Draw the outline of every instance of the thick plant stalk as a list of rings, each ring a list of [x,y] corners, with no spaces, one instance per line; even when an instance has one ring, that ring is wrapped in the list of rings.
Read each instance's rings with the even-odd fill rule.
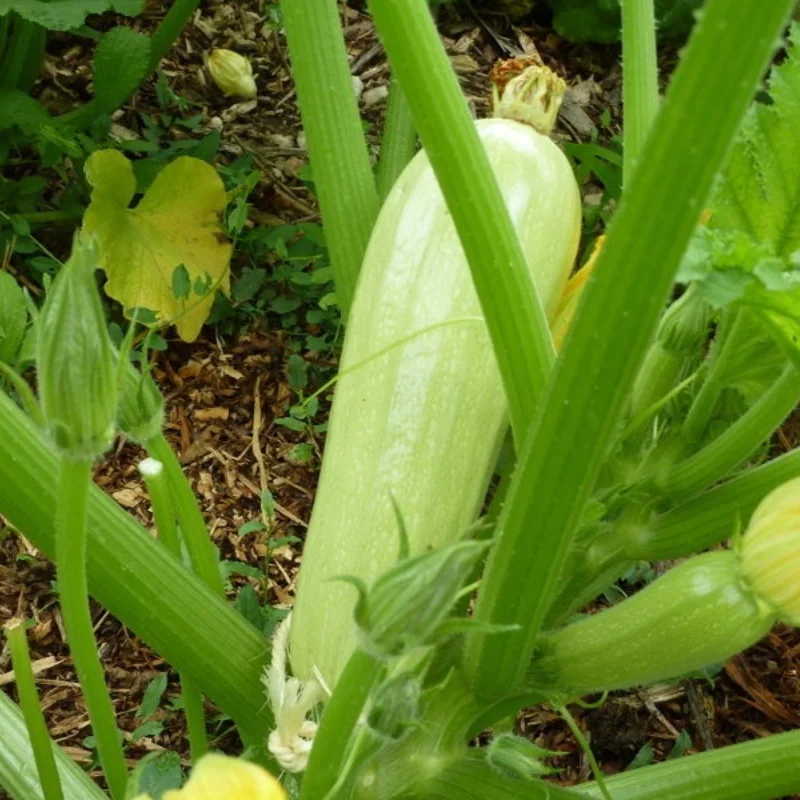
[[[320,734],[315,738],[302,788],[301,800],[314,800],[324,797],[341,773],[351,735],[358,722],[370,692],[384,671],[384,664],[379,658],[359,649],[353,653],[340,679],[341,691],[336,691],[325,707]]]
[[[86,574],[87,539],[86,532],[88,492],[91,481],[91,461],[63,455],[60,460],[59,481],[56,515],[56,563],[60,605],[69,648],[85,701],[106,779],[114,800],[124,799],[127,780],[127,769],[116,723],[116,715],[105,681],[105,675],[97,650],[90,611]]]
[[[658,73],[654,0],[622,0],[623,98],[623,155],[624,159],[623,168],[624,179],[627,184],[642,151],[653,122],[657,116],[659,104]]]
[[[179,521],[184,542],[189,552],[194,570],[210,589],[221,597],[224,597],[224,586],[215,550],[196,498],[176,456],[163,434],[159,434],[146,442],[147,453],[162,464],[171,490],[171,498]]]
[[[39,780],[46,798],[50,800],[63,800],[63,794],[52,743],[50,739],[40,705],[23,621],[19,619],[12,619],[5,627],[18,694],[36,765]]]
[[[23,714],[4,691],[0,690],[0,771],[0,786],[7,791],[14,800],[53,800],[53,795],[44,792],[34,769],[34,758]],[[51,742],[63,792],[64,800],[108,800],[107,796],[61,748]]]
[[[764,738],[625,772],[607,779],[606,784],[614,800],[744,800],[771,800],[800,792],[800,765],[797,755],[800,750],[800,730],[768,736]],[[574,790],[584,797],[601,798],[600,789],[593,783],[576,786]]]
[[[181,561],[181,547],[167,480],[164,474],[162,463],[153,459],[147,459],[139,464],[139,470],[145,480],[150,498],[157,531],[163,544],[177,562]],[[190,677],[181,676],[182,693],[192,762],[196,763],[208,750],[208,745],[202,696],[197,690]]]
[[[361,264],[378,210],[379,203],[354,91],[336,0],[287,0],[282,5],[283,19],[290,52],[291,64],[327,242],[333,268],[338,303],[345,317],[350,309]]]
[[[710,547],[722,541],[743,525],[764,496],[779,485],[800,475],[800,449],[796,449],[702,494],[655,518],[635,534],[631,549],[632,557],[651,561],[678,558]]]
[[[390,0],[372,0],[370,7],[393,68],[409,104],[418,131],[460,237],[487,324],[507,396],[511,424],[517,444],[523,440],[556,358],[546,319],[509,214],[458,83],[437,32],[425,0],[399,4]]]
[[[640,364],[653,335],[679,263],[699,217],[704,199],[731,143],[794,3],[789,0],[764,5],[760,0],[742,0],[734,10],[726,0],[709,0],[679,65],[653,131],[612,225],[534,424],[522,450],[509,498],[501,515],[478,599],[476,618],[482,623],[520,625],[519,633],[499,634],[469,633],[465,654],[466,670],[477,693],[501,696],[520,685],[578,529],[585,503],[590,496]],[[642,279],[642,264],[649,264],[646,281]]]
[[[387,112],[376,177],[377,189],[380,201],[383,202],[402,171],[414,155],[417,137],[410,109],[400,86],[393,75],[390,84]]]
[[[265,703],[261,678],[269,657],[269,647],[263,636],[174,559],[129,515],[96,487],[90,487],[88,510],[88,542],[87,567],[90,594],[183,674],[192,675],[200,691],[214,701],[235,721],[246,740],[260,743],[273,722]],[[0,393],[0,513],[51,559],[55,554],[55,481],[58,463],[37,429],[4,393]]]

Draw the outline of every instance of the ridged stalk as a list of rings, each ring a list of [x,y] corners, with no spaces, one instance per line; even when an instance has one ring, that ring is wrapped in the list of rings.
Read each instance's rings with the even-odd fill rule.
[[[655,14],[653,0],[622,0],[623,102],[624,119],[623,124],[623,171],[625,183],[629,181],[658,112],[659,101]]]
[[[105,681],[105,673],[99,658],[90,611],[86,572],[87,543],[86,530],[88,493],[91,482],[91,461],[75,459],[65,455],[60,460],[59,479],[56,512],[56,567],[61,611],[70,652],[84,698],[103,769],[114,800],[123,800],[127,783],[127,769],[116,723],[116,715]]]
[[[0,691],[0,771],[0,786],[7,791],[14,800],[53,800],[53,796],[44,793],[34,768],[34,757],[23,714],[4,691]],[[61,748],[51,742],[65,800],[108,800],[107,796]]]
[[[488,326],[508,400],[511,425],[518,445],[523,441],[556,357],[545,316],[506,206],[425,0],[414,0],[402,4],[389,0],[371,0],[369,6],[394,70],[411,109],[413,119],[457,229]]]
[[[357,279],[372,228],[378,213],[379,203],[354,91],[347,54],[340,26],[337,0],[286,0],[282,4],[283,20],[290,53],[292,69],[325,233],[334,273],[337,299],[342,312],[346,317],[352,303]]]
[[[390,82],[388,103],[385,124],[376,176],[377,189],[380,201],[383,202],[400,174],[414,155],[417,137],[410,109],[402,90],[396,79],[393,75]]]
[[[179,521],[184,542],[189,552],[194,571],[208,587],[220,597],[225,597],[223,580],[219,569],[217,556],[196,498],[179,462],[177,457],[162,433],[147,441],[146,448],[149,455],[163,464],[167,481],[170,487],[172,501]]]
[[[607,239],[531,431],[523,447],[508,501],[501,515],[477,603],[476,618],[483,624],[520,625],[520,632],[499,635],[469,634],[464,657],[468,675],[478,693],[501,696],[520,685],[569,553],[574,536],[615,432],[638,368],[652,337],[676,272],[714,178],[723,161],[794,3],[786,0],[765,5],[759,0],[741,0],[734,10],[726,0],[709,0],[688,44],[642,156],[641,167],[634,172]]]
[[[773,735],[753,741],[734,745],[625,772],[607,779],[606,784],[614,800],[742,800],[771,800],[792,795],[800,791],[800,772],[797,755],[800,750],[800,730]],[[574,787],[576,792],[585,797],[601,798],[599,787],[592,783]]]
[[[89,592],[107,609],[182,673],[193,677],[199,690],[213,701],[237,723],[240,732],[248,741],[261,742],[273,721],[265,702],[261,677],[270,657],[269,647],[263,636],[183,566],[170,557],[148,532],[97,487],[90,487],[88,509],[88,543],[87,564]],[[57,461],[42,435],[4,393],[0,393],[0,513],[50,559],[55,555],[55,517]]]
[[[161,461],[148,459],[139,465],[140,472],[144,478],[150,496],[154,519],[160,540],[176,561],[180,562],[182,558],[180,541],[168,484]],[[181,675],[182,694],[184,702],[184,713],[186,718],[192,763],[196,763],[208,750],[208,745],[202,696],[196,688],[190,677]]]
[[[35,761],[40,784],[47,800],[64,800],[60,779],[56,765],[53,747],[41,709],[29,652],[24,622],[19,619],[13,619],[4,627],[8,640],[15,680],[21,706]]]
[[[383,662],[378,658],[360,649],[353,653],[337,685],[337,690],[326,704],[319,733],[315,739],[302,785],[301,800],[320,800],[327,797],[327,793],[341,773],[350,739],[372,689],[384,670]]]
[[[636,535],[630,551],[633,558],[652,561],[677,558],[712,546],[731,536],[737,529],[741,530],[760,501],[773,489],[793,478],[800,476],[800,448],[742,474],[718,486],[655,518]]]

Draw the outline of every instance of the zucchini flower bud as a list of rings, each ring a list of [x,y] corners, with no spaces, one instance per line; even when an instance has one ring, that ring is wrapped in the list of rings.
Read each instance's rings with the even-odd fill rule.
[[[164,416],[164,398],[148,372],[142,373],[129,361],[124,368],[118,411],[118,424],[120,431],[131,440],[143,445],[162,431]]]
[[[369,652],[384,657],[398,656],[417,646],[430,643],[450,614],[460,589],[480,557],[485,554],[488,543],[465,540],[417,556],[403,558],[396,565],[379,577],[368,591],[355,578],[351,581],[359,588],[360,596],[354,615],[361,634],[363,648]]]
[[[755,510],[740,545],[740,555],[743,574],[759,597],[775,608],[781,620],[791,625],[800,627],[800,477],[784,484],[767,495]]]
[[[256,97],[257,89],[253,74],[252,66],[247,58],[233,51],[225,49],[215,49],[211,54],[208,60],[208,66],[211,76],[218,87],[228,96],[236,96],[248,99]]]
[[[116,372],[116,358],[108,334],[94,273],[99,263],[96,244],[79,235],[75,238],[72,255],[55,280],[42,309],[37,326],[37,364],[39,395],[46,428],[55,446],[66,455],[79,459],[94,459],[107,449],[114,436],[118,396]]]

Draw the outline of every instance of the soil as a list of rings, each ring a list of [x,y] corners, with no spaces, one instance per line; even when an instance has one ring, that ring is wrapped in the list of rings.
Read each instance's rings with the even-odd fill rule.
[[[299,462],[292,448],[308,437],[275,424],[296,398],[286,377],[287,337],[268,316],[255,322],[245,334],[225,339],[210,330],[192,346],[170,338],[168,350],[159,356],[155,375],[167,398],[167,431],[200,500],[212,536],[223,558],[269,569],[266,581],[234,575],[231,594],[248,582],[262,600],[278,608],[289,609],[324,441],[314,441],[312,459]],[[262,177],[254,193],[251,225],[317,219],[315,200],[297,174],[307,162],[283,38],[267,25],[256,0],[235,3],[205,2],[161,67],[175,92],[193,101],[222,134],[221,159],[228,162],[245,152],[253,153]],[[607,774],[622,771],[648,742],[655,762],[665,759],[680,738],[687,752],[703,751],[800,726],[800,631],[778,626],[761,642],[726,665],[711,681],[691,681],[611,696],[601,707],[572,709]],[[572,87],[555,135],[564,141],[588,141],[595,129],[607,136],[619,131],[621,92],[618,48],[571,45],[534,21],[511,25],[506,18],[476,11],[458,13],[443,10],[441,21],[447,47],[470,103],[480,116],[488,113],[488,73],[495,60],[535,49]],[[94,756],[85,741],[90,729],[64,638],[63,626],[53,589],[54,567],[22,536],[7,529],[0,534],[0,623],[15,615],[37,621],[29,636],[47,721],[53,738],[77,761],[89,768]],[[121,729],[130,734],[139,726],[136,713],[148,683],[169,666],[101,607],[95,607],[96,631]],[[353,74],[360,78],[362,113],[378,132],[389,71],[368,16],[353,7],[343,10]],[[89,98],[91,46],[60,34],[51,41],[47,66],[34,92],[53,109],[66,109]],[[587,761],[559,715],[538,707],[519,714],[518,730],[539,744],[563,754],[551,761],[560,771],[553,780],[569,785],[592,778]],[[135,466],[143,451],[122,440],[96,468],[96,482],[151,530],[149,502]],[[202,61],[214,46],[235,49],[251,57],[260,91],[256,101],[236,102],[226,98],[210,83]],[[130,742],[126,751],[132,766],[147,753],[167,748],[187,756],[183,715],[167,709],[180,690],[172,672],[164,701],[154,718],[163,724],[163,732]],[[153,80],[148,81],[114,118],[121,137],[141,128],[139,113],[156,107]],[[276,500],[271,529],[240,536],[241,525],[261,518],[260,495],[267,488]],[[224,722],[213,723],[214,747],[235,752],[237,737]],[[132,24],[149,31],[163,15],[166,2],[151,0],[146,14]],[[0,650],[0,687],[16,698],[7,650]],[[797,445],[797,425],[790,425],[775,441],[776,452]],[[48,242],[62,256],[69,241]],[[378,133],[369,133],[370,145],[377,151]],[[589,183],[585,194],[597,196],[599,189]]]

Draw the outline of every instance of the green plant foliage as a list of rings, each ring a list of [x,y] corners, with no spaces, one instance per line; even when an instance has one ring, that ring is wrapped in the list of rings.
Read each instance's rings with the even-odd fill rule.
[[[27,307],[24,293],[14,278],[8,273],[0,272],[0,362],[9,363],[13,362],[22,343],[27,325]]]
[[[215,288],[227,293],[229,286],[229,263],[231,247],[218,224],[226,202],[224,187],[215,170],[203,161],[189,157],[178,158],[161,172],[135,208],[128,207],[136,192],[136,180],[130,163],[119,151],[105,150],[94,153],[86,162],[86,175],[93,188],[91,203],[84,216],[84,228],[99,237],[101,266],[109,277],[105,289],[108,295],[122,303],[126,310],[145,308],[155,312],[160,324],[175,324],[182,339],[193,342],[211,310]],[[183,285],[174,275],[182,268],[188,273],[190,290],[177,296],[174,289]]]
[[[97,47],[94,60],[94,82],[95,96],[98,106],[98,111],[110,114],[132,93],[146,77],[150,71],[151,47],[150,37],[125,27],[115,27],[104,35]]]
[[[794,25],[786,60],[772,72],[768,86],[768,102],[755,103],[750,110],[729,160],[718,181],[710,205],[713,215],[709,225],[700,227],[684,259],[679,277],[683,282],[696,281],[709,302],[718,308],[729,306],[750,306],[778,337],[796,364],[800,365],[800,139],[797,134],[800,127],[800,27]]]
[[[621,28],[620,11],[620,0],[547,0],[554,11],[553,24],[557,31],[564,37],[573,41],[609,43],[619,41]],[[701,7],[703,0],[655,0],[655,5],[659,32],[661,36],[669,38],[682,37],[688,33],[693,23],[695,11]]]
[[[144,9],[144,0],[60,0],[56,2],[48,2],[48,0],[0,0],[0,17],[11,12],[15,12],[25,19],[51,30],[67,30],[81,26],[88,15],[111,11],[128,16],[135,16]]]

